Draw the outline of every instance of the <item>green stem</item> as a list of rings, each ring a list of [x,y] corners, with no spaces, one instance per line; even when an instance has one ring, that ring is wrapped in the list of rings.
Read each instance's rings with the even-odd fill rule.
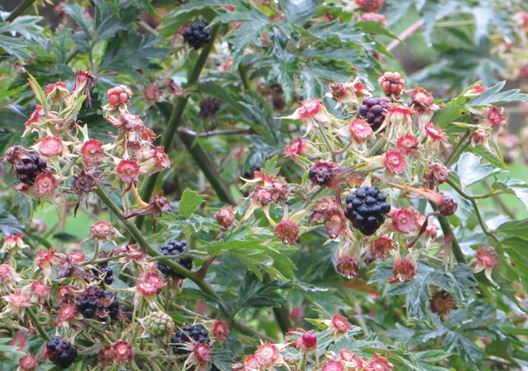
[[[495,202],[503,211],[503,212],[507,214],[510,218],[515,219],[516,216],[514,211],[510,210],[510,209],[504,202],[500,197],[499,194],[496,194],[492,196]],[[483,181],[483,185],[486,190],[490,191],[490,195],[491,193],[491,189],[489,185],[488,185],[486,181]]]
[[[47,341],[50,341],[50,336],[45,332],[32,309],[34,308],[27,308],[26,311],[37,329],[41,337]]]
[[[455,258],[458,263],[465,264],[466,260],[461,248],[454,234],[450,224],[448,220],[445,216],[437,215],[437,217],[444,235],[444,238],[449,238],[451,241],[451,249]],[[431,202],[432,208],[436,211],[437,209],[435,204]]]
[[[182,141],[195,160],[215,191],[221,201],[226,202],[231,204],[235,204],[235,200],[231,193],[227,184],[223,180],[218,172],[214,163],[203,148],[196,140],[196,134],[191,131],[182,131],[184,130],[178,132],[179,137]]]
[[[173,270],[180,275],[189,279],[195,283],[207,297],[219,304],[219,309],[228,319],[232,327],[249,336],[262,338],[266,338],[247,326],[234,320],[227,310],[222,298],[209,284],[199,277],[193,272],[185,268],[173,260],[169,257],[163,258],[155,249],[150,246],[139,229],[135,225],[126,220],[124,215],[120,209],[110,198],[106,193],[101,186],[97,186],[94,191],[104,204],[119,218],[121,222],[128,230],[138,244],[149,256],[157,258]]]
[[[246,91],[250,91],[251,89],[251,85],[247,72],[247,67],[240,63],[238,68],[242,83],[243,86]]]
[[[464,135],[459,141],[445,162],[445,166],[449,167],[455,162],[456,162],[461,152],[469,145],[469,141],[467,140],[471,134],[473,132],[472,131],[468,129],[465,133]]]
[[[169,153],[170,148],[178,125],[179,125],[185,108],[190,96],[186,95],[177,98],[168,122],[167,130],[164,134],[161,144],[165,149],[166,153]],[[193,69],[188,77],[187,86],[188,87],[196,83],[204,67],[210,53],[213,48],[216,35],[218,32],[218,26],[212,28],[211,37],[211,42],[204,47]],[[154,190],[159,173],[155,173],[149,177],[149,178],[142,193],[142,199],[149,203],[152,194]],[[141,228],[145,217],[139,216],[136,221],[136,225]]]
[[[164,258],[153,248],[149,245],[144,236],[136,226],[125,219],[125,217],[119,208],[110,198],[99,185],[95,190],[95,192],[98,196],[112,211],[120,220],[143,250],[150,256],[157,258],[176,272],[182,276],[190,279],[201,288],[203,292],[219,303],[221,303],[221,299],[217,293],[204,281],[198,278],[192,271],[188,270],[179,264],[175,262],[170,258]]]
[[[452,180],[448,178],[446,181],[452,188],[464,198],[470,201],[473,207],[475,214],[483,232],[497,243],[501,243],[494,234],[489,231],[483,219],[476,201],[475,198],[467,194]]]
[[[35,0],[25,0],[17,6],[9,15],[6,19],[7,23],[12,21],[22,14],[25,10],[33,4]]]

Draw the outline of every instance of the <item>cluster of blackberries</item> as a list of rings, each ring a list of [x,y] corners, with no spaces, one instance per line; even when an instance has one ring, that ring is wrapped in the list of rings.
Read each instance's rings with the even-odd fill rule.
[[[15,173],[17,178],[24,184],[28,186],[32,186],[33,185],[38,174],[43,172],[46,170],[47,164],[45,160],[40,157],[37,153],[31,153],[26,157],[22,158],[15,163],[14,167]]]
[[[187,269],[192,269],[192,257],[190,256],[179,258],[176,257],[188,251],[187,246],[185,241],[178,241],[172,240],[163,245],[160,248],[160,253],[165,256],[176,256],[172,259]],[[166,265],[161,262],[158,262],[158,268],[163,274],[171,276],[177,278],[184,278],[172,269]]]
[[[387,114],[389,107],[390,101],[386,98],[382,98],[370,97],[363,100],[362,104],[359,108],[358,112],[358,116],[366,120],[374,131],[378,130],[383,123]]]
[[[113,270],[112,268],[107,266],[97,265],[94,269],[93,271],[96,276],[100,279],[104,279],[104,283],[107,285],[111,285],[112,284],[114,279],[113,276]]]
[[[210,30],[207,23],[203,21],[191,24],[183,33],[183,37],[185,41],[194,49],[198,49],[209,43],[211,41],[211,37]]]
[[[75,348],[71,343],[67,341],[62,339],[61,337],[56,336],[46,343],[46,352],[49,359],[52,362],[56,365],[61,368],[68,368],[75,360],[77,356],[77,352]]]
[[[108,318],[116,318],[119,313],[119,304],[116,297],[113,293],[104,290],[95,286],[92,286],[88,288],[77,298],[76,303],[77,310],[82,314],[84,318],[95,318],[100,320],[104,320]]]
[[[345,216],[351,221],[353,226],[361,231],[365,235],[373,235],[379,227],[384,223],[385,219],[384,214],[390,213],[391,205],[386,200],[386,195],[380,192],[380,190],[376,187],[362,187],[346,198],[346,205]]]
[[[179,330],[175,334],[170,341],[173,343],[173,349],[176,354],[184,354],[188,352],[187,350],[183,349],[182,344],[187,343],[209,343],[209,335],[207,329],[203,325],[199,324],[193,325],[185,325]]]
[[[222,101],[216,98],[210,97],[206,98],[205,98],[199,103],[200,111],[198,117],[202,119],[206,119],[214,117],[216,114],[220,109],[222,104]]]

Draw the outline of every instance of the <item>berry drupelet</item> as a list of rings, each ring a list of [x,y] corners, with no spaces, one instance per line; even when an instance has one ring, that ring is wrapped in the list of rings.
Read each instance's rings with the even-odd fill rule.
[[[345,216],[352,222],[353,226],[361,231],[365,235],[373,235],[380,226],[384,223],[385,219],[384,214],[390,213],[391,205],[386,200],[386,195],[380,192],[380,190],[376,187],[362,187],[354,193],[348,196],[346,200],[346,205]]]
[[[170,341],[174,344],[173,349],[176,354],[184,354],[189,352],[182,347],[182,344],[187,343],[209,343],[209,335],[207,329],[203,325],[199,324],[193,325],[185,325],[179,330],[175,334]]]
[[[33,185],[38,174],[42,173],[46,170],[47,164],[45,160],[41,158],[38,154],[34,153],[30,153],[27,157],[20,159],[14,166],[15,173],[20,182],[28,186]]]
[[[183,33],[183,38],[192,48],[196,49],[200,49],[211,41],[211,36],[210,31],[206,22],[202,21],[200,22],[191,24]]]
[[[363,100],[362,104],[359,108],[358,112],[358,116],[366,120],[374,131],[378,130],[383,123],[387,114],[390,102],[387,98],[382,98],[370,97]]]
[[[167,256],[176,256],[172,259],[187,269],[192,269],[192,257],[177,258],[177,256],[186,252],[187,250],[187,246],[185,241],[176,241],[172,240],[163,245],[160,248],[160,254]],[[158,262],[158,268],[163,274],[177,278],[184,278],[165,264]]]
[[[75,360],[77,356],[77,352],[75,348],[71,343],[62,339],[61,337],[56,336],[46,343],[46,350],[49,360],[59,367],[64,369],[69,367]]]
[[[111,318],[116,318],[119,313],[119,305],[117,299],[113,293],[104,290],[95,286],[91,286],[84,291],[78,298],[76,301],[77,310],[82,314],[84,318],[95,318],[104,321],[108,316]]]

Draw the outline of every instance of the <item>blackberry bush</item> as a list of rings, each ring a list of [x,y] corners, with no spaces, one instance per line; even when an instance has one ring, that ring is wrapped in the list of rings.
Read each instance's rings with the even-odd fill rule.
[[[528,268],[524,262],[528,179],[511,179],[524,176],[528,132],[523,129],[528,45],[528,14],[519,1],[504,2],[459,0],[455,6],[440,6],[433,0],[307,1],[296,7],[293,1],[133,1],[120,8],[113,1],[69,1],[41,12],[43,2],[20,1],[1,9],[0,186],[0,308],[2,346],[0,369],[163,370],[433,370],[527,369],[526,345]]]

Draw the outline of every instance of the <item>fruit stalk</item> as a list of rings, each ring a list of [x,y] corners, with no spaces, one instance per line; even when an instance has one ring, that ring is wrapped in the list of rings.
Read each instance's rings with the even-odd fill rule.
[[[162,137],[163,139],[161,144],[167,153],[169,152],[173,138],[176,132],[177,127],[180,123],[184,110],[188,101],[189,97],[186,95],[177,98],[168,122],[167,130]],[[190,86],[196,83],[204,67],[208,57],[214,45],[214,41],[219,29],[219,25],[212,28],[211,35],[211,41],[205,46],[200,54],[198,59],[187,80],[187,86]],[[142,199],[148,202],[150,199],[156,183],[159,173],[156,173],[150,176],[142,192]],[[141,228],[144,220],[144,216],[139,216],[136,221],[136,227]]]

